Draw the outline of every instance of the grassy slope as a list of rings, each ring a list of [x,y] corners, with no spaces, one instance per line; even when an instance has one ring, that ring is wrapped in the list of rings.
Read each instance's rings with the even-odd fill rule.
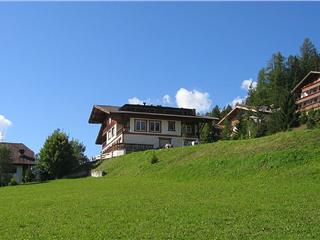
[[[320,237],[320,130],[309,131],[305,130],[279,134],[264,138],[240,141],[222,141],[217,143],[192,147],[155,151],[160,163],[150,164],[152,151],[136,153],[113,159],[100,165],[98,169],[105,169],[109,174],[103,178],[91,178],[53,181],[48,183],[4,188],[0,189],[0,239],[83,239],[124,238],[137,239],[148,238],[185,239],[309,239]]]

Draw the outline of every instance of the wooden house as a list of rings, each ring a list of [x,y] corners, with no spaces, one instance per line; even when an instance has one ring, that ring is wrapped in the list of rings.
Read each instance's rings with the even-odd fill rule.
[[[307,112],[311,110],[315,110],[320,109],[320,72],[315,71],[311,71],[298,83],[292,91],[295,97],[295,102],[297,106],[297,111],[300,112]]]
[[[89,123],[98,124],[102,124],[95,143],[102,146],[102,150],[103,158],[107,158],[121,155],[132,152],[145,150],[162,148],[166,146],[179,147],[189,145],[193,142],[199,141],[199,134],[201,123],[212,123],[218,120],[217,118],[197,115],[195,109],[178,108],[148,105],[126,104],[120,107],[101,105],[94,105],[89,119]]]

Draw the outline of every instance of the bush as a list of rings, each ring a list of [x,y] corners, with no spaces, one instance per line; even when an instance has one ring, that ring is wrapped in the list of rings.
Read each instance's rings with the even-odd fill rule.
[[[307,128],[311,129],[317,127],[319,127],[320,125],[320,110],[312,110],[308,112],[306,124],[307,126]]]
[[[24,182],[33,182],[35,180],[35,176],[31,169],[29,168],[28,168],[25,173],[24,178]]]
[[[306,124],[308,119],[306,114],[304,113],[302,113],[299,118],[299,121],[301,125]]]
[[[151,160],[151,164],[155,164],[159,162],[159,160],[155,153],[153,153]]]
[[[15,178],[13,178],[15,177],[11,178],[9,184],[10,186],[14,186],[18,185],[18,184]]]

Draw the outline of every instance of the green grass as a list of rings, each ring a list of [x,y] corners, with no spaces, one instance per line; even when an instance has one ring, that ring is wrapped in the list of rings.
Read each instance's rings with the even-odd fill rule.
[[[149,151],[131,154],[104,162],[97,168],[108,172],[107,176],[100,178],[90,178],[52,181],[48,183],[22,186],[0,188],[0,239],[320,239],[320,130],[299,130],[257,139],[236,141],[222,141],[217,143],[198,146],[155,151],[159,163],[151,164],[153,151]]]

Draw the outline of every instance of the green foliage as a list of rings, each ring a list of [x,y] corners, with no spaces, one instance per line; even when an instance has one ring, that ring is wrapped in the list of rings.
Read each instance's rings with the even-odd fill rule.
[[[76,140],[69,140],[69,136],[65,133],[59,130],[55,130],[46,140],[44,145],[40,151],[38,158],[38,163],[37,168],[42,180],[57,178],[61,178],[66,175],[70,174],[78,167],[82,164],[85,164],[88,160],[84,153],[85,147],[83,144]]]
[[[226,106],[222,109],[220,114],[220,118],[222,118],[228,114],[232,109],[233,108],[229,105]]]
[[[150,164],[155,164],[159,162],[159,160],[155,153],[153,151],[152,157],[150,162],[152,163]]]
[[[230,121],[226,119],[224,122],[224,125],[221,131],[221,132],[220,136],[222,140],[228,140],[230,139],[233,132],[232,129],[231,123]]]
[[[311,110],[311,112],[310,110],[306,116],[307,120],[306,121],[307,128],[311,129],[313,128],[320,127],[320,110]]]
[[[259,72],[257,86],[255,90],[249,91],[247,100],[247,104],[252,106],[267,105],[273,105],[275,109],[278,109],[277,113],[273,114],[273,117],[269,119],[267,126],[267,131],[269,134],[290,129],[299,125],[299,119],[296,113],[296,106],[294,102],[294,95],[290,92],[300,80],[310,71],[316,71],[320,69],[320,57],[318,51],[308,38],[305,40],[300,50],[300,55],[296,56],[290,55],[287,59],[280,53],[274,54],[266,67]]]
[[[8,170],[9,172],[11,168],[12,156],[11,158],[12,153],[11,153],[10,149],[4,146],[0,146],[0,187],[8,184],[8,180],[9,180],[7,176]]]
[[[207,114],[208,116],[215,117],[219,119],[220,119],[222,115],[221,112],[221,111],[218,105],[216,105],[212,110],[212,111]]]
[[[83,143],[79,142],[77,139],[72,139],[70,142],[73,154],[73,156],[78,165],[83,165],[89,162],[89,160],[85,153],[86,148]]]
[[[12,179],[11,177],[9,184],[10,186],[14,186],[18,185],[18,183],[14,177]]]
[[[210,124],[208,123],[204,123],[202,127],[200,133],[200,142],[203,143],[209,143],[213,142],[213,126]]]
[[[31,168],[27,168],[27,170],[25,172],[23,180],[25,183],[31,182],[35,181],[35,175],[32,171]]]
[[[301,113],[299,117],[299,122],[301,125],[306,124],[306,123],[308,119],[306,113]]]

